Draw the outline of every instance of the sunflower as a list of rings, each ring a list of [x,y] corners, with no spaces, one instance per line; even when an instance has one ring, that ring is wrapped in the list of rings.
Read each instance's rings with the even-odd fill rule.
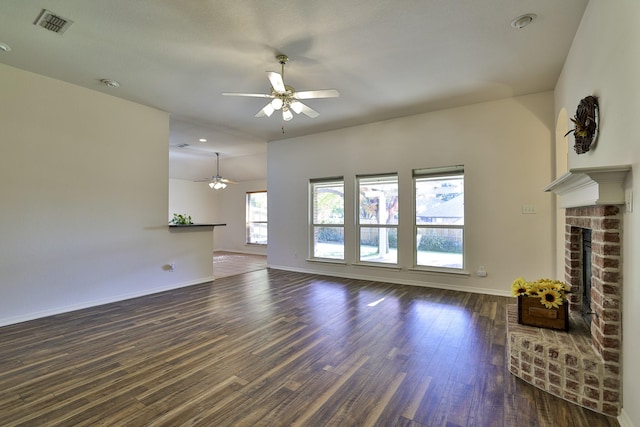
[[[535,281],[537,282],[528,282],[527,285],[527,295],[535,297],[538,297],[541,290],[542,290],[542,286],[540,281]]]
[[[511,286],[512,294],[512,296],[527,296],[528,294],[528,283],[524,278],[520,277],[516,279],[515,279]]]
[[[545,307],[549,309],[554,308],[558,308],[562,303],[562,299],[563,299],[561,294],[558,290],[550,288],[544,288],[537,293],[540,298],[541,302]]]

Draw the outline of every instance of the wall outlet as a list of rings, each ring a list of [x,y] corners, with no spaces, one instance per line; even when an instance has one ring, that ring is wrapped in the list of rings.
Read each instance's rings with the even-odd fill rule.
[[[175,269],[175,265],[176,264],[172,263],[168,265],[168,270],[169,272],[173,272]]]
[[[486,277],[487,275],[487,273],[484,266],[479,266],[477,271],[476,272],[476,276],[481,277]]]

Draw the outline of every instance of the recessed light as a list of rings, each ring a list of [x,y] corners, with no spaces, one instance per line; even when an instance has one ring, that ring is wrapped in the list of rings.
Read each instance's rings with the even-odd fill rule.
[[[114,80],[108,79],[100,79],[100,82],[106,86],[110,88],[116,88],[120,87],[120,83]]]
[[[511,26],[514,28],[518,29],[522,29],[531,23],[536,19],[537,15],[530,13],[528,14],[522,15],[516,18],[511,22]]]
[[[207,139],[203,138],[200,138],[199,141],[202,142],[207,142]]]
[[[4,52],[8,52],[12,50],[10,46],[4,43],[1,43],[0,41],[0,51]]]

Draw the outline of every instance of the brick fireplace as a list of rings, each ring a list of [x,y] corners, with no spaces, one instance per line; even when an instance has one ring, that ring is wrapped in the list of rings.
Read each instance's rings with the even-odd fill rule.
[[[582,258],[582,230],[592,230],[591,279],[591,311],[593,315],[590,329],[593,347],[604,360],[619,363],[621,347],[621,300],[622,292],[621,259],[622,220],[619,206],[593,206],[567,209],[565,214],[566,228],[565,281],[571,285],[571,294],[569,294],[570,310],[582,315],[582,288],[583,284],[582,269],[585,262]]]
[[[621,327],[623,210],[625,203],[623,185],[629,166],[575,170],[553,182],[546,190],[555,192],[559,197],[559,206],[565,208],[565,281],[571,285],[569,300],[570,319],[568,332],[547,330],[518,324],[515,305],[508,307],[508,346],[509,368],[511,373],[544,390],[585,407],[608,415],[617,416],[621,408],[622,332]],[[591,325],[583,317],[582,291],[583,285],[583,265],[590,265],[591,299]],[[590,263],[583,259],[583,235],[586,229],[591,231],[591,256]]]

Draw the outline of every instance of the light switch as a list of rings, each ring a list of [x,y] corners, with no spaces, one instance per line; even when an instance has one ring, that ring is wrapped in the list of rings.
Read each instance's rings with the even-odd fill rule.
[[[525,214],[535,214],[536,212],[536,205],[526,204],[522,206],[522,213]]]

